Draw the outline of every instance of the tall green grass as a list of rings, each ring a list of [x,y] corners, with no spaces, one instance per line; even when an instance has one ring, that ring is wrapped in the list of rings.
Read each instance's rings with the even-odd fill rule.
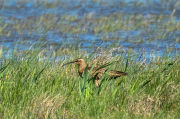
[[[61,67],[63,63],[73,60],[79,57],[79,54],[82,55],[81,50],[79,53],[73,52],[69,52],[70,59],[68,58],[64,60],[60,59],[58,61],[52,60],[52,56],[51,54],[44,59],[40,54],[44,54],[44,50],[33,50],[26,52],[22,52],[21,55],[14,51],[7,57],[1,57],[0,78],[0,117],[3,118],[179,118],[180,114],[179,102],[180,98],[180,69],[179,54],[171,58],[166,55],[152,62],[144,63],[137,61],[137,57],[129,57],[135,55],[130,53],[128,58],[120,54],[116,55],[111,58],[106,60],[104,64],[98,64],[99,59],[95,57],[95,52],[92,56],[93,61],[95,61],[97,65],[110,68],[108,70],[119,70],[128,72],[128,76],[119,78],[116,80],[102,80],[108,77],[104,74],[99,88],[94,86],[93,79],[91,81],[89,77],[89,72],[85,71],[82,78],[78,77],[77,68],[74,64]],[[61,48],[59,51],[55,52],[54,59],[56,59],[62,52]],[[107,66],[107,63],[111,61],[111,60],[115,62],[112,64]],[[91,65],[91,61],[87,59],[87,63]],[[85,58],[90,55],[85,56],[81,58]]]

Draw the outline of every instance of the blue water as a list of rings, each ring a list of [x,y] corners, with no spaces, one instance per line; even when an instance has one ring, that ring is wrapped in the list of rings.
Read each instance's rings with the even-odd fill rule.
[[[159,15],[163,14],[165,16],[172,14],[174,9],[176,10],[173,16],[175,20],[174,22],[180,22],[180,0],[172,0],[171,2],[163,0],[112,0],[96,0],[99,2],[93,2],[93,0],[61,0],[58,4],[54,4],[57,0],[41,0],[43,1],[35,0],[24,1],[22,0],[10,0],[6,1],[3,1],[0,7],[0,14],[2,18],[0,26],[1,27],[8,23],[8,28],[5,28],[6,35],[0,35],[0,45],[6,47],[13,49],[16,43],[23,44],[22,50],[31,48],[33,44],[47,42],[46,46],[56,45],[56,48],[60,48],[64,43],[63,47],[67,47],[73,43],[77,43],[77,48],[79,45],[81,49],[84,50],[88,49],[94,41],[93,47],[96,48],[100,46],[105,48],[109,46],[115,42],[117,48],[122,46],[125,50],[132,49],[137,52],[144,50],[148,56],[150,52],[156,51],[155,56],[161,55],[165,52],[168,47],[172,47],[174,54],[179,53],[180,49],[180,41],[176,41],[175,39],[180,39],[180,31],[173,32],[168,34],[165,39],[157,39],[149,42],[149,38],[154,36],[154,34],[159,34],[155,32],[156,26],[152,26],[151,32],[146,32],[143,28],[131,30],[129,31],[123,30],[106,33],[100,33],[96,34],[92,32],[82,33],[84,34],[68,33],[59,32],[57,29],[50,29],[44,36],[43,34],[44,28],[37,28],[41,23],[35,19],[43,15],[45,16],[51,14],[55,18],[60,19],[64,15],[68,15],[72,16],[76,15],[79,20],[88,14],[92,13],[92,18],[96,19],[102,16],[108,16],[119,12],[123,14],[123,18],[127,17],[134,14],[138,15],[140,14],[148,18],[154,15]],[[31,20],[31,24],[32,29],[25,28],[20,31],[16,30],[13,26],[17,24],[17,23],[23,25],[23,21],[28,21],[29,18]],[[165,19],[161,22],[166,22],[172,19]],[[142,38],[142,42],[138,43],[138,38]],[[11,33],[8,37],[8,31],[11,31]],[[72,25],[76,25],[76,22],[70,24]],[[34,27],[35,30],[29,33]],[[38,39],[43,36],[41,41]],[[137,4],[138,1],[138,5],[136,6],[133,4]],[[52,7],[51,5],[55,5]],[[112,39],[116,38],[116,40]]]

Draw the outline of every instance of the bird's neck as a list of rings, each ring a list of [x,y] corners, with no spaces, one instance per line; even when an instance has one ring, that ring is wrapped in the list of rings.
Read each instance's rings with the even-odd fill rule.
[[[84,71],[86,67],[86,66],[85,62],[84,62],[80,64],[78,68],[79,75],[82,76],[82,74]]]

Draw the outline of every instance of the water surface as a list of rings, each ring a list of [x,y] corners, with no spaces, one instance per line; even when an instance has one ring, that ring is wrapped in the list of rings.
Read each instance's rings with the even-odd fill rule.
[[[126,50],[131,49],[137,52],[144,51],[148,54],[154,51],[156,51],[155,55],[161,55],[168,50],[166,49],[171,47],[172,55],[180,52],[180,24],[179,26],[180,19],[180,0],[127,0],[87,0],[28,0],[1,0],[0,11],[1,18],[0,21],[0,40],[1,46],[12,49],[16,46],[22,50],[30,49],[35,43],[40,45],[46,42],[44,48],[53,47],[56,49],[64,47],[64,48],[69,48],[73,43],[75,47],[79,47],[83,50],[87,50],[90,48],[95,49],[100,46],[104,48],[117,47],[122,47]]]

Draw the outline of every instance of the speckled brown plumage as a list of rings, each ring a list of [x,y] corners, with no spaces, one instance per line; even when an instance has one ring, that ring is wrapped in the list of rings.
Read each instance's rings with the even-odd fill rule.
[[[73,63],[77,64],[79,66],[78,69],[79,76],[83,76],[82,75],[86,67],[86,65],[84,59],[78,58],[80,59],[77,59],[74,61],[64,64],[63,66],[68,64]],[[101,79],[103,74],[104,74],[105,71],[106,73],[106,68],[102,68],[98,70],[97,69],[99,68],[96,67],[95,66],[90,74],[91,76],[93,74],[94,75],[98,73],[98,74],[95,81],[96,86],[100,85],[99,84],[99,79]],[[123,76],[127,75],[127,73],[119,71],[115,71],[111,70],[108,75],[108,78],[111,79],[115,79],[121,76]],[[88,72],[91,68],[92,67],[88,67]]]

